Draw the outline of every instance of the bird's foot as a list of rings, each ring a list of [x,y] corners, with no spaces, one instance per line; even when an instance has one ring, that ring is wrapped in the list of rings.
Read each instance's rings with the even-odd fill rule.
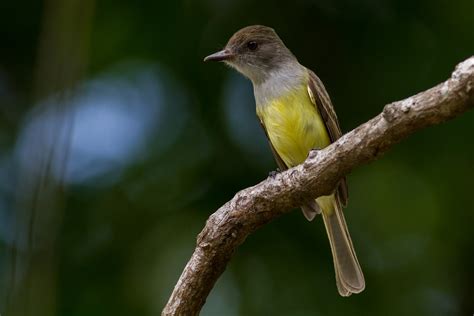
[[[317,157],[318,154],[321,149],[317,148],[313,148],[313,150],[312,148],[308,154],[308,158],[307,156],[308,159],[312,159],[316,157]]]
[[[274,179],[278,173],[282,172],[281,171],[278,167],[277,169],[269,172],[268,177]]]

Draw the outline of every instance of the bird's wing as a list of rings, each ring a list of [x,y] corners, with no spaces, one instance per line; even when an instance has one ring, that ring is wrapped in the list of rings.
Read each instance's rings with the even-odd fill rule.
[[[315,73],[308,69],[309,76],[308,91],[312,103],[316,106],[322,117],[331,141],[331,143],[335,141],[342,136],[342,132],[340,128],[337,116],[329,96],[322,82]],[[348,196],[348,190],[345,176],[340,182],[337,191],[338,198],[343,206],[347,206]]]

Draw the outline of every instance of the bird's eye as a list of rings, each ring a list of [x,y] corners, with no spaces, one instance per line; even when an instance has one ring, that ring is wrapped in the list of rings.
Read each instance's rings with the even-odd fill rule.
[[[249,41],[247,44],[248,49],[252,51],[255,51],[258,47],[258,43],[255,41]]]

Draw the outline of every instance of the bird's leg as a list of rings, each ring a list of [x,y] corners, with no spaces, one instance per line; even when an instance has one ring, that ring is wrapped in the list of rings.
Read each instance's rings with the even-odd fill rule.
[[[268,177],[274,179],[277,174],[281,172],[281,171],[278,167],[277,169],[269,172]]]

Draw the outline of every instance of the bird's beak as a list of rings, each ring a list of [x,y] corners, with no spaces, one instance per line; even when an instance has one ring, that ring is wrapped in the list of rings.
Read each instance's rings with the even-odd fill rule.
[[[204,58],[204,62],[211,61],[225,61],[233,58],[234,56],[235,55],[228,50],[229,49],[225,49],[210,55]]]

